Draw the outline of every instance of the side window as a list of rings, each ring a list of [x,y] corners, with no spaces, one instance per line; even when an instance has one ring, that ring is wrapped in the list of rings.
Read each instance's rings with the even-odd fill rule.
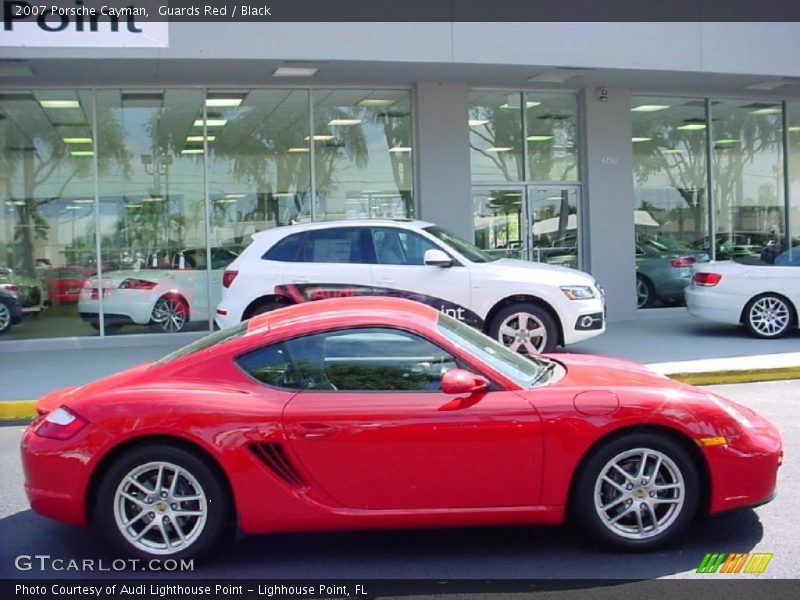
[[[368,264],[373,262],[371,249],[369,245],[369,229],[365,227],[345,227],[339,228],[313,230],[306,233],[300,252],[299,260],[303,262]]]
[[[373,241],[376,257],[378,264],[413,265],[424,265],[424,253],[429,249],[438,248],[435,244],[413,232],[405,230],[392,228],[374,228],[373,233]]]
[[[262,259],[274,261],[289,262],[297,261],[299,252],[305,232],[285,237],[270,248],[262,257]]]
[[[283,342],[258,349],[236,359],[236,363],[251,376],[262,383],[275,387],[287,387],[286,375],[288,366],[288,362]]]

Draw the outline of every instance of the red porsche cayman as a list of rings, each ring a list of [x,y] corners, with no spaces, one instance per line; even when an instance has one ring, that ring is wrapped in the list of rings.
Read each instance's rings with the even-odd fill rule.
[[[424,305],[398,299],[362,297],[314,302],[270,312],[204,338],[161,359],[78,388],[68,388],[45,396],[37,405],[39,415],[21,442],[27,494],[34,511],[72,525],[94,524],[125,553],[143,556],[195,557],[217,548],[238,528],[249,533],[285,531],[561,523],[572,517],[595,539],[625,549],[651,549],[675,538],[695,516],[761,504],[772,499],[783,452],[777,428],[749,409],[708,392],[672,381],[633,363],[581,355],[521,357],[469,327]]]

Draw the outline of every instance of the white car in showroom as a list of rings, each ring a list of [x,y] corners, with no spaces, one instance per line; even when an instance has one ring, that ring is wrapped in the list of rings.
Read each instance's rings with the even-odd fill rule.
[[[515,351],[527,354],[551,351],[555,346],[576,343],[605,332],[604,298],[593,276],[570,268],[494,257],[436,225],[420,221],[362,221],[321,222],[276,228],[254,234],[251,244],[224,272],[222,300],[217,307],[215,320],[218,326],[227,327],[258,314],[291,304],[326,298],[356,295],[374,295],[404,297],[428,304],[485,332]]]
[[[178,253],[155,253],[145,261],[146,267],[103,273],[103,309],[106,332],[115,332],[126,324],[153,325],[161,331],[171,333],[182,331],[191,321],[209,321],[209,306],[213,307],[219,300],[221,294],[220,285],[223,269],[236,258],[237,254],[228,248],[211,248],[210,301],[207,269],[206,248],[185,250]],[[86,281],[79,297],[78,308],[81,318],[99,330],[99,298],[98,279],[95,275]]]
[[[800,309],[800,245],[778,255],[771,264],[761,262],[752,264],[730,261],[714,262],[696,265],[691,285],[685,289],[686,302],[689,313],[697,317],[730,324],[743,324],[752,335],[762,338],[777,338],[786,334],[792,329],[798,327],[798,316]]]

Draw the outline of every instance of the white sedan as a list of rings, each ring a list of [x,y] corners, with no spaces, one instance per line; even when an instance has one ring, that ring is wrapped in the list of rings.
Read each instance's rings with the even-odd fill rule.
[[[206,249],[187,250],[170,256],[167,262],[157,255],[148,262],[148,268],[113,271],[104,274],[102,287],[105,328],[107,332],[114,332],[126,324],[154,325],[161,331],[171,333],[182,331],[191,321],[209,321],[209,306],[214,306],[219,301],[222,270],[237,257],[237,253],[225,248],[211,248],[211,274],[206,269]],[[99,328],[99,296],[98,281],[96,276],[86,281],[80,295],[78,307],[81,318],[95,328]],[[210,291],[208,285],[209,277],[211,282]]]
[[[776,257],[774,264],[745,264],[731,261],[713,262],[696,266],[692,284],[686,288],[686,302],[689,313],[701,318],[732,324],[744,324],[750,333],[759,338],[779,338],[798,326],[798,316],[800,309],[800,245],[784,252]]]

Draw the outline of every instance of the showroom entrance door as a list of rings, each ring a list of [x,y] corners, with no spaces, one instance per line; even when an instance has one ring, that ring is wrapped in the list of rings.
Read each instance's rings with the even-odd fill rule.
[[[581,250],[580,186],[559,184],[531,184],[512,186],[473,187],[473,199],[475,244],[495,256],[522,259],[580,268],[582,263]]]

